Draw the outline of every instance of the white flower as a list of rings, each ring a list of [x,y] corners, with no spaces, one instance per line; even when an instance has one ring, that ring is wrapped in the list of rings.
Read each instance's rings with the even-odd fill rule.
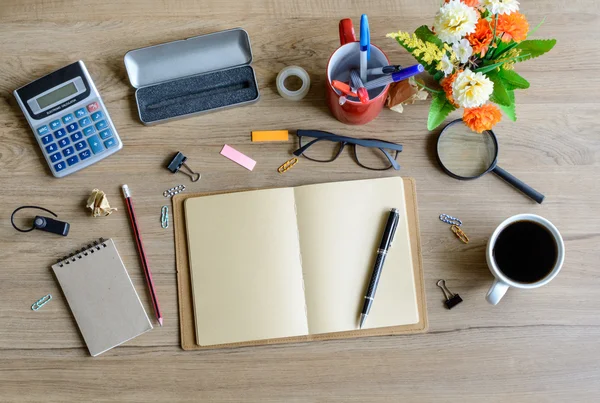
[[[511,14],[511,13],[519,10],[519,1],[515,0],[482,0],[482,5],[488,9],[492,14]]]
[[[463,38],[460,42],[453,44],[452,49],[458,58],[461,63],[466,63],[470,57],[473,53],[473,49],[468,40]]]
[[[438,37],[443,41],[449,43],[454,43],[459,42],[465,36],[475,31],[475,27],[480,15],[474,8],[470,7],[458,0],[452,0],[443,5],[435,16],[434,25],[435,31]]]
[[[436,66],[437,70],[444,72],[444,76],[447,76],[453,72],[454,67],[447,54],[444,54],[441,59]]]
[[[484,74],[478,72],[476,73],[467,68],[457,76],[452,86],[452,95],[454,99],[461,107],[470,108],[481,106],[488,100],[493,91],[493,82],[488,79]]]

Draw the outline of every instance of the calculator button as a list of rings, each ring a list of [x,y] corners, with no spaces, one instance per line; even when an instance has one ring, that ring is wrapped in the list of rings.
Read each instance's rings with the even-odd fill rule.
[[[103,117],[102,112],[100,111],[98,111],[91,114],[91,117],[93,121],[96,121]]]
[[[86,117],[80,120],[79,121],[79,125],[82,127],[90,125],[92,123],[90,119],[91,118]]]
[[[82,141],[77,143],[76,142],[75,147],[76,151],[80,151],[86,148],[87,146],[86,142],[84,141]]]
[[[49,144],[53,139],[51,134],[49,134],[41,138],[42,143],[45,144]]]
[[[83,133],[87,136],[91,135],[91,134],[95,133],[95,128],[92,126],[88,126],[90,127],[86,127],[83,129]]]
[[[67,159],[67,162],[70,167],[78,162],[79,162],[79,158],[75,155]]]
[[[61,124],[60,120],[55,120],[51,122],[50,123],[50,127],[53,131],[61,126]]]
[[[61,162],[54,164],[54,168],[56,172],[62,171],[62,170],[66,168],[66,165],[64,161],[61,161]]]
[[[117,143],[115,138],[110,138],[104,142],[104,144],[106,148],[110,148],[116,145]]]
[[[70,143],[70,142],[69,138],[63,138],[58,141],[58,145],[62,148],[63,148],[69,145]]]
[[[86,112],[85,108],[80,108],[74,112],[76,118],[80,118],[84,116],[86,116]]]
[[[89,158],[91,155],[91,151],[89,149],[79,153],[79,156],[82,161],[83,160]]]
[[[100,131],[99,136],[100,134],[101,139],[105,140],[106,139],[112,136],[112,133],[110,129],[107,129]]]
[[[37,130],[38,134],[43,136],[49,133],[49,129],[48,126],[45,125],[40,127]]]
[[[61,152],[57,152],[57,153],[51,155],[50,158],[51,162],[57,162],[61,160],[62,158],[62,157],[60,153]]]
[[[75,132],[70,136],[72,141],[75,142],[80,140],[83,139],[83,134],[82,136],[81,132]]]
[[[71,133],[78,129],[79,127],[77,123],[72,123],[67,126],[67,130],[70,134]]]
[[[63,137],[67,134],[64,128],[62,128],[54,132],[54,135],[56,139],[59,139]]]
[[[103,120],[95,124],[97,130],[101,130],[104,129],[109,126],[105,120]]]
[[[97,135],[90,136],[87,140],[94,154],[98,154],[99,152],[103,151],[104,148],[101,143]]]
[[[49,154],[54,152],[58,150],[58,148],[56,144],[54,143],[51,144],[45,147],[46,152]]]
[[[92,113],[99,109],[99,104],[96,102],[90,103],[87,107],[88,112]]]
[[[62,152],[64,156],[64,157],[68,157],[74,154],[74,150],[73,147],[69,146],[69,147],[63,149]]]
[[[74,121],[74,118],[72,114],[69,114],[62,117],[62,120],[64,124],[69,124]]]

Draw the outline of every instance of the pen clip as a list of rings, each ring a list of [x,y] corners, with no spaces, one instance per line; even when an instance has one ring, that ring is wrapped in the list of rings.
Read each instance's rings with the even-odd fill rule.
[[[391,247],[393,243],[399,220],[399,214],[397,209],[392,209],[392,212],[390,213],[394,214],[394,218],[393,226],[391,230],[391,232],[390,247]]]

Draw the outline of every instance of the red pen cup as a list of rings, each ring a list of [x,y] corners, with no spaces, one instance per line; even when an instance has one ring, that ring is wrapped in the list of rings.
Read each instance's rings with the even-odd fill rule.
[[[340,102],[340,99],[344,94],[332,86],[332,80],[338,80],[344,82],[350,82],[350,69],[358,69],[360,65],[360,44],[356,38],[353,25],[351,19],[342,19],[339,24],[340,46],[330,57],[327,66],[326,100],[328,107],[335,118],[344,124],[360,125],[365,124],[376,118],[383,108],[388,95],[389,85],[368,91],[370,100],[366,103],[362,103],[355,97],[346,97],[346,102]],[[380,48],[371,44],[370,57],[368,68],[382,67],[391,64],[387,56]]]

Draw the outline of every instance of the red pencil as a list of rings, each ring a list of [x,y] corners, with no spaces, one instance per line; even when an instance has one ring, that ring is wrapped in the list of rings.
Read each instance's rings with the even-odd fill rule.
[[[149,290],[151,295],[152,302],[156,317],[161,327],[163,324],[163,318],[160,309],[151,273],[143,246],[141,236],[137,222],[131,196],[128,186],[126,184],[121,186],[125,198],[130,220],[135,237],[137,247]]]

